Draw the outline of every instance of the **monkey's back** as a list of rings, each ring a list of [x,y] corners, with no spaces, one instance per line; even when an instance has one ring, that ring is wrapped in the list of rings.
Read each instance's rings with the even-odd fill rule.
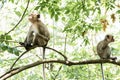
[[[101,59],[105,59],[109,58],[111,53],[110,48],[108,45],[109,44],[106,44],[104,40],[102,41],[100,41],[97,46],[97,53]]]

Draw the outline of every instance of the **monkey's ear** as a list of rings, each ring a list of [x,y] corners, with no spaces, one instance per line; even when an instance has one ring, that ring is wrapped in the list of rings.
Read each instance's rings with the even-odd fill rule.
[[[39,15],[38,13],[37,18],[40,18],[40,14]]]

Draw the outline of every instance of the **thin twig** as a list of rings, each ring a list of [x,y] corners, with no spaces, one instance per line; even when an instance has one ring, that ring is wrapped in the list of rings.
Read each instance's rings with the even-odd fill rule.
[[[5,42],[8,42],[19,43],[19,42],[11,40],[8,40],[0,39],[1,40]]]
[[[58,72],[57,70],[57,74],[55,76],[53,80],[57,80],[56,79],[59,74],[59,73],[62,68],[62,66],[60,66]]]
[[[12,31],[18,26],[23,19],[26,12],[29,5],[30,0],[28,0],[27,5],[21,18],[17,24],[16,23],[15,28],[14,26],[11,30],[4,34],[6,35],[10,33]]]
[[[65,39],[64,50],[64,55],[66,53],[66,49],[67,43],[66,45],[67,41],[67,34],[65,35]]]
[[[31,49],[22,53],[16,60],[12,65],[10,68],[11,69],[12,69],[18,60],[26,53],[32,49],[36,48],[38,46],[36,45],[37,46],[31,47]],[[66,61],[67,59],[67,57],[60,52],[52,48],[48,47],[46,47],[46,48],[54,51],[63,56]],[[25,46],[21,46],[19,47],[23,47]]]
[[[13,68],[16,63],[24,54],[28,52],[27,50],[21,54],[15,61],[10,68],[11,70]]]
[[[49,47],[44,47],[51,50],[52,50],[56,52],[62,56],[63,56],[66,61],[67,59],[67,57],[65,55],[58,51],[54,49]]]
[[[52,48],[46,46],[45,48],[48,49],[52,50],[56,52],[62,56],[63,56],[66,61],[67,59],[67,57],[65,55],[58,51]],[[34,48],[37,47],[41,47],[36,45],[35,44]],[[25,47],[23,46],[16,46],[19,47]]]

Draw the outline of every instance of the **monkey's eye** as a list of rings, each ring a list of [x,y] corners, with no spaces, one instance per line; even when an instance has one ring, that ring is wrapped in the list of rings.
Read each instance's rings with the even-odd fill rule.
[[[109,39],[110,36],[109,35],[105,36]]]
[[[40,14],[39,15],[38,13],[37,18],[40,18]]]

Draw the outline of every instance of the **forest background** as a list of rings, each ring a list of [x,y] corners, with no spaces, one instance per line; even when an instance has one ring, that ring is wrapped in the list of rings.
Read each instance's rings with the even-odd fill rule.
[[[49,30],[51,35],[50,40],[47,46],[48,46],[58,51],[68,58],[68,64],[61,55],[56,53],[54,50],[46,49],[46,61],[42,61],[42,49],[38,48],[36,48],[32,50],[27,53],[19,60],[18,61],[14,67],[14,69],[19,69],[20,71],[14,75],[10,75],[12,76],[6,80],[41,80],[42,78],[42,67],[41,63],[37,65],[30,67],[29,63],[30,64],[34,64],[37,61],[39,61],[43,63],[46,62],[46,69],[45,67],[46,74],[46,78],[49,80],[102,80],[100,64],[102,62],[107,64],[103,64],[104,68],[104,72],[105,78],[107,80],[120,80],[120,65],[119,61],[120,57],[120,48],[119,50],[120,42],[120,1],[118,0],[0,0],[0,76],[7,72],[12,73],[9,69],[13,63],[18,57],[23,52],[26,50],[22,47],[15,47],[20,45],[19,44],[18,42],[23,42],[29,30],[30,24],[28,20],[28,15],[35,10],[36,10],[40,13],[42,22],[46,25],[47,25],[48,29]],[[105,34],[113,34],[115,39],[115,42],[111,43],[110,45],[112,53],[113,56],[117,56],[117,62],[116,62],[109,60],[100,60],[96,52],[96,46],[99,41],[104,39]],[[22,70],[21,69],[25,66],[27,66],[27,68]]]

